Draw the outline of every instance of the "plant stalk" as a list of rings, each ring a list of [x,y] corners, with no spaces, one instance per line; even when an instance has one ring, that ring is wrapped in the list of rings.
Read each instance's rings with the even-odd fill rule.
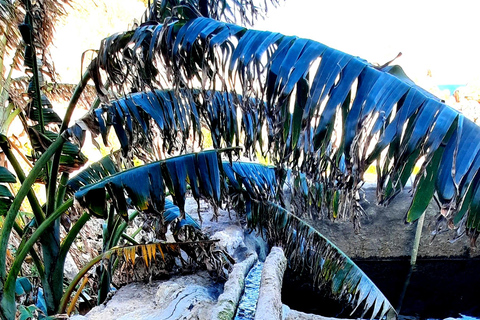
[[[60,261],[64,261],[68,253],[71,246],[79,233],[88,220],[91,218],[91,215],[85,212],[81,216],[70,230],[62,242],[58,260],[59,259]]]
[[[17,254],[6,279],[1,302],[2,312],[7,319],[14,319],[16,306],[15,301],[15,285],[17,276],[21,268],[21,266],[26,256],[35,243],[56,220],[56,219],[73,205],[73,198],[68,200],[54,212],[40,225],[38,227],[25,244],[22,249]]]
[[[6,277],[6,252],[10,235],[16,218],[21,205],[24,199],[31,190],[33,184],[43,168],[57,149],[63,145],[64,139],[63,137],[59,136],[42,155],[37,161],[37,162],[23,182],[6,215],[0,236],[0,295],[4,289],[3,284]],[[39,224],[41,221],[37,221]]]
[[[133,245],[139,245],[139,244],[136,240],[124,233],[122,233],[121,237],[128,241],[129,242]]]
[[[5,137],[6,141],[1,143],[0,142],[0,146],[8,160],[12,166],[22,186],[25,182],[26,177],[24,172],[16,158],[13,154],[10,148],[13,144]],[[45,217],[44,213],[42,209],[36,196],[31,188],[27,192],[27,198],[32,208],[33,213],[38,224],[42,223]],[[18,196],[18,192],[17,195],[15,198]]]
[[[72,301],[67,311],[67,315],[70,316],[75,306],[76,302],[80,296],[81,293],[83,289],[88,282],[88,277],[85,277],[77,292],[72,300]]]
[[[103,258],[104,254],[100,254],[88,262],[79,272],[72,281],[66,290],[60,302],[58,313],[60,314],[65,312],[66,307],[71,295],[75,289],[75,288],[78,283],[91,268]]]
[[[31,255],[38,272],[41,279],[43,279],[45,274],[43,265],[37,253],[33,247],[30,251],[30,255]],[[22,238],[24,234],[24,233],[21,227],[15,222],[14,226],[14,230],[16,231],[18,236]],[[20,245],[24,244],[23,241]]]
[[[77,85],[67,107],[67,109],[60,128],[59,135],[61,135],[67,128],[79,99],[85,88],[87,84],[90,79],[90,66],[83,75],[81,80]],[[55,154],[53,160],[50,174],[48,187],[47,194],[47,215],[55,209],[56,201],[55,202],[56,184],[61,155],[62,149],[61,147]]]
[[[69,173],[65,172],[63,172],[60,178],[60,180],[57,192],[55,204],[55,208],[59,206],[63,203],[65,197],[67,186],[68,181],[69,177]]]
[[[421,237],[425,216],[423,213],[417,221],[417,223],[415,235],[414,242],[411,254],[410,265],[409,271],[402,290],[396,310],[398,315],[400,314],[405,296],[409,286],[411,277],[415,271],[419,245]]]
[[[417,223],[416,230],[413,247],[412,249],[411,256],[410,265],[415,267],[417,258],[419,246],[420,241],[424,222],[425,214],[422,214],[418,220]]]

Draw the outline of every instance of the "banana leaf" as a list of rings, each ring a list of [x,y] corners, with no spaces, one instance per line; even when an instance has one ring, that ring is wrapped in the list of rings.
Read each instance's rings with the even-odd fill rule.
[[[197,199],[202,198],[212,199],[215,204],[220,202],[220,173],[218,165],[218,154],[214,151],[206,151],[192,155],[186,155],[155,162],[125,170],[120,172],[115,168],[111,159],[104,158],[100,162],[95,164],[69,181],[68,185],[74,190],[79,189],[74,193],[81,205],[89,209],[92,214],[101,217],[107,217],[107,199],[111,198],[121,216],[128,217],[127,210],[129,206],[148,213],[162,213],[165,208],[165,193],[168,191],[172,197],[174,204],[178,207],[184,219],[184,202],[187,186],[196,183],[198,187]],[[193,170],[178,170],[192,166]],[[128,198],[128,202],[124,198]]]
[[[252,214],[248,222],[249,227],[257,230],[265,235],[270,245],[278,245],[283,248],[288,262],[288,267],[300,274],[309,278],[312,282],[313,286],[326,291],[338,300],[343,301],[353,309],[352,314],[357,310],[363,310],[360,319],[368,315],[372,318],[381,319],[385,316],[389,318],[394,318],[396,313],[394,308],[383,294],[361,269],[346,255],[337,247],[314,228],[299,218],[274,203],[264,202],[252,202]]]
[[[68,180],[67,185],[69,194],[73,194],[83,187],[91,185],[101,181],[113,175],[121,173],[111,156],[107,156],[92,164],[80,172],[74,177]],[[178,206],[174,205],[172,201],[165,199],[165,205],[163,215],[165,223],[168,224],[172,223],[175,219],[181,216],[180,210]],[[190,215],[186,214],[184,219],[180,221],[179,226],[188,225],[192,226],[197,229],[201,229],[198,224]],[[101,216],[105,216],[104,207],[103,205],[99,205],[100,201],[96,201],[89,205],[93,207],[91,212]],[[128,210],[129,205],[121,209],[124,210]]]
[[[119,86],[131,82],[146,90],[153,81],[170,88],[172,83],[161,77],[161,73],[173,74],[173,84],[179,94],[177,100],[184,104],[186,87],[194,98],[187,102],[194,103],[199,119],[194,116],[185,117],[199,128],[198,122],[206,122],[214,137],[215,145],[244,146],[248,154],[268,152],[272,164],[306,174],[310,190],[318,185],[335,186],[329,198],[333,199],[336,190],[344,194],[337,205],[328,207],[341,209],[344,203],[351,203],[362,182],[365,171],[376,161],[378,169],[378,199],[386,204],[404,187],[417,162],[424,158],[426,162],[419,175],[426,174],[425,170],[440,170],[428,183],[435,183],[434,190],[426,195],[436,196],[442,206],[452,208],[448,218],[453,219],[464,202],[468,190],[475,190],[478,183],[477,178],[479,149],[476,137],[480,129],[458,112],[413,83],[399,66],[376,67],[365,61],[311,40],[265,31],[258,31],[211,19],[199,17],[166,25],[152,23],[148,29],[155,37],[141,36],[147,30],[142,28],[107,39],[99,54],[106,59],[94,67],[105,72],[109,80]],[[470,231],[480,229],[480,212],[468,209]],[[128,46],[138,48],[137,52],[123,53],[124,48],[114,40],[121,37],[130,39]],[[172,108],[164,106],[165,102],[148,99],[157,113],[164,114]],[[153,72],[144,68],[157,67],[158,76],[145,82],[142,75]],[[164,143],[171,146],[175,143],[171,133],[165,135]],[[107,68],[109,61],[115,61],[115,72]],[[120,78],[119,73],[122,68],[132,71]],[[177,114],[176,125],[188,123],[181,118]],[[441,157],[436,155],[436,150],[445,147]],[[142,94],[135,94],[138,106]],[[241,123],[232,122],[234,113]],[[435,168],[427,165],[435,159]],[[420,189],[419,179],[413,190]],[[230,98],[218,100],[223,95],[227,94]],[[151,117],[161,126],[159,118]],[[170,94],[167,100],[172,103]]]
[[[302,220],[290,214],[279,206],[265,200],[275,189],[276,182],[273,167],[250,163],[234,162],[223,162],[223,171],[218,165],[218,155],[214,150],[177,157],[141,166],[108,176],[97,182],[80,188],[74,195],[81,204],[91,210],[98,209],[91,204],[92,199],[97,203],[106,203],[108,193],[113,201],[118,201],[120,197],[112,196],[112,192],[124,193],[131,204],[142,210],[151,210],[152,207],[159,211],[165,210],[165,219],[174,219],[180,216],[181,209],[164,199],[167,188],[171,192],[174,200],[179,196],[186,196],[178,193],[182,186],[194,179],[188,170],[188,174],[174,174],[168,170],[162,170],[162,166],[175,165],[175,170],[179,167],[195,166],[195,172],[203,172],[203,176],[198,174],[201,196],[217,201],[215,189],[225,192],[229,190],[244,191],[245,198],[248,203],[247,221],[250,228],[257,228],[264,233],[270,242],[283,246],[292,269],[308,274],[315,286],[324,287],[327,283],[329,292],[339,299],[344,299],[354,308],[360,308],[374,317],[381,318],[388,313],[395,312],[389,302],[378,289],[356,265],[335,246]],[[203,181],[208,181],[210,188],[205,190]],[[204,158],[205,162],[191,160]],[[148,184],[158,186],[153,190]],[[314,260],[313,268],[309,263]]]

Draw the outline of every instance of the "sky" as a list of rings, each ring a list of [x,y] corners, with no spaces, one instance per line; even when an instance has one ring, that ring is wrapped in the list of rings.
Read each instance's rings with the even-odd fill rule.
[[[382,64],[392,59],[401,51],[403,55],[394,62],[401,65],[412,79],[422,83],[429,69],[436,84],[464,84],[480,80],[480,42],[478,34],[480,30],[480,20],[478,16],[480,9],[480,0],[459,0],[455,1],[407,0],[398,1],[382,0],[287,0],[278,8],[269,10],[268,17],[265,21],[260,21],[255,25],[255,29],[275,31],[288,35],[293,35],[318,41],[328,46],[367,60],[372,63]]]
[[[477,16],[480,11],[480,0],[435,1],[427,0],[400,0],[285,0],[278,8],[269,9],[267,20],[256,22],[255,29],[268,30],[311,39],[374,63],[382,64],[392,59],[401,51],[403,55],[394,62],[401,65],[409,76],[420,85],[425,81],[429,69],[436,84],[467,84],[473,81],[480,82],[480,42],[478,34],[480,30],[480,20]],[[144,10],[144,5],[136,0],[115,0],[112,6],[113,0],[76,0],[85,8],[68,17],[63,24],[58,26],[56,40],[57,49],[52,50],[57,69],[62,75],[62,81],[76,83],[80,78],[80,62],[82,52],[88,49],[98,49],[101,39],[115,32],[127,30],[134,19],[139,20]]]
[[[100,46],[101,40],[115,33],[130,30],[135,20],[139,22],[145,10],[145,5],[138,0],[75,0],[77,5],[73,8],[69,8],[69,15],[57,24],[53,48],[50,49],[57,72],[61,75],[61,82],[68,83],[78,83],[81,78],[81,61],[82,53],[88,50],[97,50]],[[83,68],[88,67],[85,64]]]

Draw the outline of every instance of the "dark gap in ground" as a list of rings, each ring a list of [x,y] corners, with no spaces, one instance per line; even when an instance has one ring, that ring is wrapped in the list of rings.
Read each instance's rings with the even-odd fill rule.
[[[415,271],[412,275],[402,308],[401,315],[412,316],[423,319],[430,318],[442,319],[449,317],[457,317],[461,314],[480,317],[480,259],[446,258],[437,258],[433,259],[419,259]],[[282,295],[283,302],[293,309],[305,312],[319,314],[325,316],[350,317],[351,310],[344,310],[342,304],[335,301],[307,285],[303,285],[297,282],[303,280],[293,276],[292,271],[288,270],[285,274]],[[354,261],[373,281],[396,308],[409,270],[409,259],[391,259],[385,260],[366,259]]]

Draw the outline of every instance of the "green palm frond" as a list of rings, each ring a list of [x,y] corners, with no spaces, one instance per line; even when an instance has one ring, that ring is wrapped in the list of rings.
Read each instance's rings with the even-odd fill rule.
[[[452,221],[458,222],[467,213],[467,227],[474,238],[480,229],[480,212],[474,209],[480,204],[479,178],[480,158],[478,139],[479,128],[463,116],[405,78],[399,67],[386,67],[380,70],[365,61],[313,41],[266,31],[249,30],[238,26],[203,18],[199,18],[183,23],[174,23],[167,26],[149,24],[148,36],[141,37],[141,28],[124,37],[130,37],[129,46],[139,49],[123,57],[121,50],[109,51],[113,46],[105,45],[99,54],[112,53],[112,60],[119,66],[129,65],[125,81],[116,83],[123,86],[133,82],[136,89],[148,88],[153,81],[144,79],[144,74],[154,74],[153,70],[166,70],[179,88],[192,88],[202,86],[205,101],[209,101],[209,92],[221,86],[240,99],[236,110],[240,116],[257,114],[250,131],[238,126],[239,136],[245,136],[245,141],[253,141],[251,148],[260,147],[258,135],[267,134],[262,143],[272,162],[306,174],[306,188],[318,190],[331,190],[331,197],[355,205],[353,199],[362,183],[363,175],[368,166],[376,161],[378,177],[378,198],[381,203],[388,203],[405,185],[419,159],[426,159],[414,185],[416,191],[408,216],[408,222],[417,219],[424,211],[432,196],[436,196]],[[110,80],[115,83],[108,70],[98,63],[97,68],[105,70]],[[250,106],[251,98],[259,102]],[[345,212],[355,212],[353,207]],[[155,81],[162,83],[158,76]]]

